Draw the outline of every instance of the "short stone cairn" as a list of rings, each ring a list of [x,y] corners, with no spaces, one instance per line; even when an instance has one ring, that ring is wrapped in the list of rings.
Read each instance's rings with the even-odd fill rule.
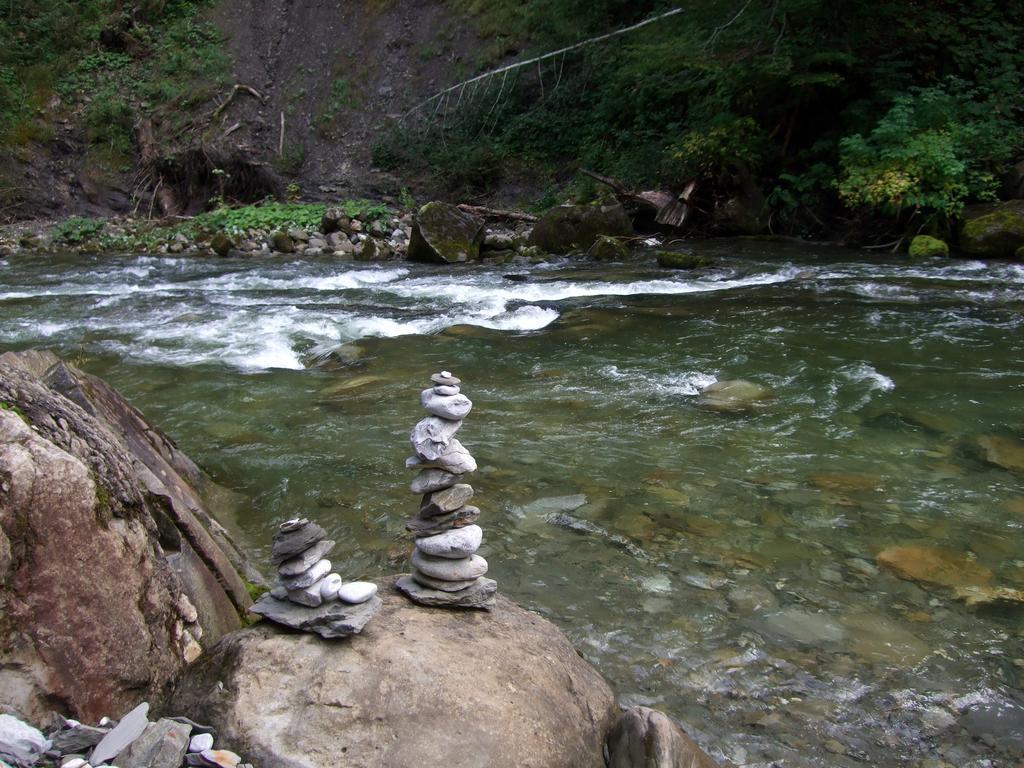
[[[346,637],[360,632],[381,604],[376,584],[360,581],[344,583],[340,575],[332,572],[332,564],[325,557],[335,545],[335,541],[326,538],[326,530],[302,517],[281,523],[272,541],[271,560],[278,567],[279,581],[270,592],[260,597],[249,611],[289,627],[318,634],[324,638]]]
[[[410,487],[413,493],[423,494],[419,513],[405,525],[416,537],[416,547],[411,557],[412,573],[398,578],[396,588],[415,602],[427,606],[490,609],[495,603],[496,581],[483,577],[488,568],[487,560],[475,554],[482,541],[482,529],[475,523],[481,513],[477,507],[468,505],[474,494],[473,488],[462,481],[465,475],[477,469],[475,460],[455,436],[472,407],[472,402],[460,392],[460,380],[446,370],[431,376],[433,386],[421,392],[421,403],[430,415],[414,426],[410,438],[415,455],[406,461],[407,468],[419,470]]]

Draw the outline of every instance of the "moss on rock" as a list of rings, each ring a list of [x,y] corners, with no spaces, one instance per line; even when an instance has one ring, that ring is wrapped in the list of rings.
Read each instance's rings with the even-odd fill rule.
[[[629,258],[629,248],[618,238],[606,235],[599,235],[588,251],[588,256],[597,260],[606,261],[621,261]]]
[[[656,254],[657,263],[661,268],[690,270],[712,266],[713,263],[711,259],[705,256],[683,252],[661,251]]]
[[[949,247],[943,240],[933,237],[925,235],[920,235],[913,238],[910,244],[908,254],[911,259],[921,259],[935,257],[944,257],[949,255]]]
[[[1012,200],[993,206],[976,207],[966,212],[960,232],[960,245],[963,251],[973,256],[992,257],[1012,257],[1017,249],[1024,245],[1024,200]]]
[[[459,263],[480,259],[480,249],[484,236],[484,221],[449,204],[431,201],[420,209],[413,224],[408,250],[408,259],[416,261]]]

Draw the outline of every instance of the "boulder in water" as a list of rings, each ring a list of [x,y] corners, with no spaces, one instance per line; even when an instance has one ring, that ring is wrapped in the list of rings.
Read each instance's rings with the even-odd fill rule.
[[[361,634],[334,643],[262,624],[232,634],[185,672],[170,705],[215,727],[221,739],[257,764],[286,768],[325,768],[338,765],[384,765],[395,768],[441,765],[456,768],[485,765],[494,768],[603,765],[603,742],[616,717],[613,695],[605,682],[550,622],[499,595],[491,614],[422,609],[397,594],[390,579],[379,591],[384,604]]]
[[[621,261],[629,258],[629,249],[621,239],[606,235],[599,235],[595,241],[590,247],[587,255],[594,259],[601,261]]]
[[[713,411],[733,413],[750,411],[762,406],[775,396],[769,388],[748,380],[739,379],[718,381],[701,390],[700,405]]]
[[[1012,200],[994,205],[971,206],[964,210],[964,220],[960,230],[960,246],[963,251],[972,256],[990,257],[1013,257],[1016,249],[1024,245],[1024,200]]]
[[[528,243],[548,253],[562,254],[589,249],[600,236],[619,237],[628,237],[633,235],[632,223],[621,205],[617,204],[594,206],[584,205],[569,205],[557,206],[547,211],[535,225]]]
[[[452,205],[439,202],[431,202],[422,207],[414,220],[408,248],[408,258],[415,261],[457,263],[479,260],[484,234],[484,221]]]
[[[943,240],[926,235],[918,235],[913,238],[908,249],[908,255],[910,259],[914,260],[937,257],[945,257],[949,255],[949,247]]]
[[[890,546],[878,554],[876,558],[878,565],[891,571],[902,578],[927,584],[951,587],[974,586],[983,586],[991,581],[992,571],[961,553],[937,547],[925,545]]]
[[[689,735],[665,714],[657,710],[641,706],[627,709],[620,717],[608,738],[608,768],[718,768],[718,764],[699,747]]]
[[[984,435],[976,438],[975,441],[982,453],[983,458],[989,463],[1007,470],[1017,472],[1024,472],[1024,441],[1012,437],[997,435]]]

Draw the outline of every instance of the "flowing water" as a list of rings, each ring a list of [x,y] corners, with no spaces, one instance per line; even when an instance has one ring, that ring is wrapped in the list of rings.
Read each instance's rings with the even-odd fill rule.
[[[502,592],[557,623],[627,702],[655,705],[683,721],[716,756],[743,765],[1013,765],[1024,750],[1024,711],[1019,707],[1024,660],[1020,614],[1015,608],[969,607],[952,596],[959,578],[989,568],[993,586],[1024,587],[1024,333],[1024,267],[1003,263],[936,261],[918,265],[830,249],[720,240],[695,246],[720,260],[704,274],[664,272],[639,255],[636,264],[436,267],[303,261],[158,258],[13,258],[3,264],[0,337],[6,348],[49,347],[118,387],[228,489],[217,502],[268,575],[268,542],[276,522],[301,514],[317,519],[339,543],[331,560],[345,577],[371,577],[403,570],[410,544],[402,524],[417,509],[403,464],[428,374],[445,367],[459,375],[476,406],[459,435],[481,465],[472,479],[483,514],[484,553]],[[943,586],[900,579],[875,563],[877,553],[895,545],[939,547],[950,559]],[[697,392],[711,382],[739,377],[770,387],[775,397],[749,413],[720,413],[703,407]]]

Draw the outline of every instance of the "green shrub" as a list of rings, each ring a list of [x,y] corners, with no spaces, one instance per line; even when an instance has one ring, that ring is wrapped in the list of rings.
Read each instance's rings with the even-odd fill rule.
[[[100,234],[106,223],[106,218],[93,218],[73,217],[59,223],[50,230],[51,239],[55,242],[70,245],[76,245],[96,237]]]

